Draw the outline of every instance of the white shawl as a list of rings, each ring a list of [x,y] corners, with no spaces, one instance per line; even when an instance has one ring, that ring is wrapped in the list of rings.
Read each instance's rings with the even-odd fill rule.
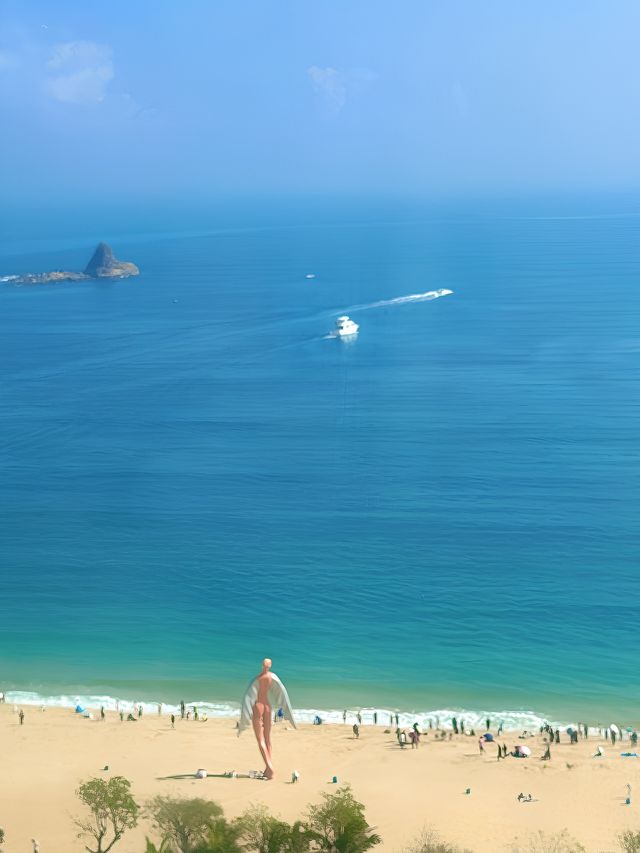
[[[280,679],[273,673],[271,673],[271,684],[268,691],[268,698],[271,705],[274,709],[282,708],[284,713],[284,717],[296,728],[291,705],[286,689]],[[238,736],[248,727],[252,725],[253,709],[256,703],[258,695],[258,676],[250,684],[242,700],[240,721],[237,729]]]

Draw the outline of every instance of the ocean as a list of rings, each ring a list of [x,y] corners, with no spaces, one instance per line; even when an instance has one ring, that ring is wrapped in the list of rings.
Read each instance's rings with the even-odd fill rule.
[[[463,714],[534,725],[540,720],[638,723],[638,588],[640,468],[640,216],[633,208],[581,203],[429,208],[345,212],[337,203],[313,214],[262,224],[256,211],[226,227],[201,221],[143,221],[96,230],[40,224],[36,234],[14,229],[0,252],[0,276],[58,268],[83,269],[98,239],[110,241],[118,258],[139,264],[141,276],[121,281],[22,287],[0,284],[0,505],[2,509],[0,655],[0,688],[16,701],[59,703],[132,701],[208,703],[211,712],[230,713],[265,656],[270,656],[296,708],[334,720],[343,708],[401,709],[410,719]],[[327,338],[342,312],[361,325],[355,341]],[[454,292],[438,299],[402,299],[443,288]]]

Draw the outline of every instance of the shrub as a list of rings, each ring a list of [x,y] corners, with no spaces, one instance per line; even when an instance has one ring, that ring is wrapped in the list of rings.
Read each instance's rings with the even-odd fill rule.
[[[323,803],[309,806],[306,823],[310,839],[317,845],[316,849],[330,853],[361,853],[380,843],[381,839],[368,825],[364,815],[364,806],[353,798],[349,785],[333,794],[323,794]]]
[[[425,828],[419,836],[405,849],[404,853],[472,853],[470,851],[442,841],[439,837],[438,833],[432,828]]]
[[[640,853],[640,832],[636,832],[628,830],[618,836],[620,847],[623,853]]]
[[[511,849],[511,853],[586,853],[585,848],[563,830],[562,832],[553,834],[548,834],[541,831],[533,835],[524,843],[514,843]]]
[[[93,839],[94,847],[89,847],[87,843],[84,848],[90,853],[107,853],[122,837],[127,829],[135,827],[137,823],[139,808],[130,792],[131,784],[125,777],[116,776],[107,781],[102,779],[91,779],[81,785],[76,793],[80,800],[89,808],[90,816],[85,819],[76,819],[75,822],[81,831],[77,837],[87,836]]]
[[[148,803],[146,810],[160,834],[166,850],[176,850],[180,853],[192,853],[195,849],[208,841],[211,833],[220,821],[226,824],[222,809],[217,803],[199,798],[182,800],[169,797],[158,796]]]
[[[309,850],[310,836],[308,831],[300,821],[291,825],[269,814],[267,808],[261,805],[252,807],[244,812],[235,822],[243,842],[243,848],[261,853],[302,853]]]

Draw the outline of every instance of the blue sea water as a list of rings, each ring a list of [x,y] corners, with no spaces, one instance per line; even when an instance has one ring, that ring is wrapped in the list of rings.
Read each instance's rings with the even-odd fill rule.
[[[591,206],[558,216],[520,205],[488,216],[477,210],[360,216],[324,214],[262,227],[256,215],[230,228],[159,229],[151,222],[94,236],[112,240],[117,256],[138,263],[141,277],[124,281],[0,289],[0,504],[2,508],[0,689],[32,692],[44,697],[90,695],[156,700],[236,701],[266,654],[300,708],[385,707],[417,712],[446,709],[499,713],[530,711],[547,718],[638,722],[638,587],[640,468],[640,217],[597,214]],[[12,240],[0,253],[0,274],[85,266],[93,239],[80,232]],[[337,315],[346,311],[362,326],[355,342],[326,339]],[[445,298],[368,308],[362,306],[440,288],[455,291]]]

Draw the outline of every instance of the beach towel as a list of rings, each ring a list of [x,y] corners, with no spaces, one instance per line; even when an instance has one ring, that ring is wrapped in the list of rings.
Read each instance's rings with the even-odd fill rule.
[[[284,717],[296,728],[290,701],[286,689],[280,680],[275,674],[271,673],[271,685],[268,692],[269,703],[274,707],[278,707],[282,708]],[[253,709],[256,703],[258,695],[258,678],[255,678],[250,684],[242,700],[240,721],[237,729],[238,736],[248,727],[252,725]]]

